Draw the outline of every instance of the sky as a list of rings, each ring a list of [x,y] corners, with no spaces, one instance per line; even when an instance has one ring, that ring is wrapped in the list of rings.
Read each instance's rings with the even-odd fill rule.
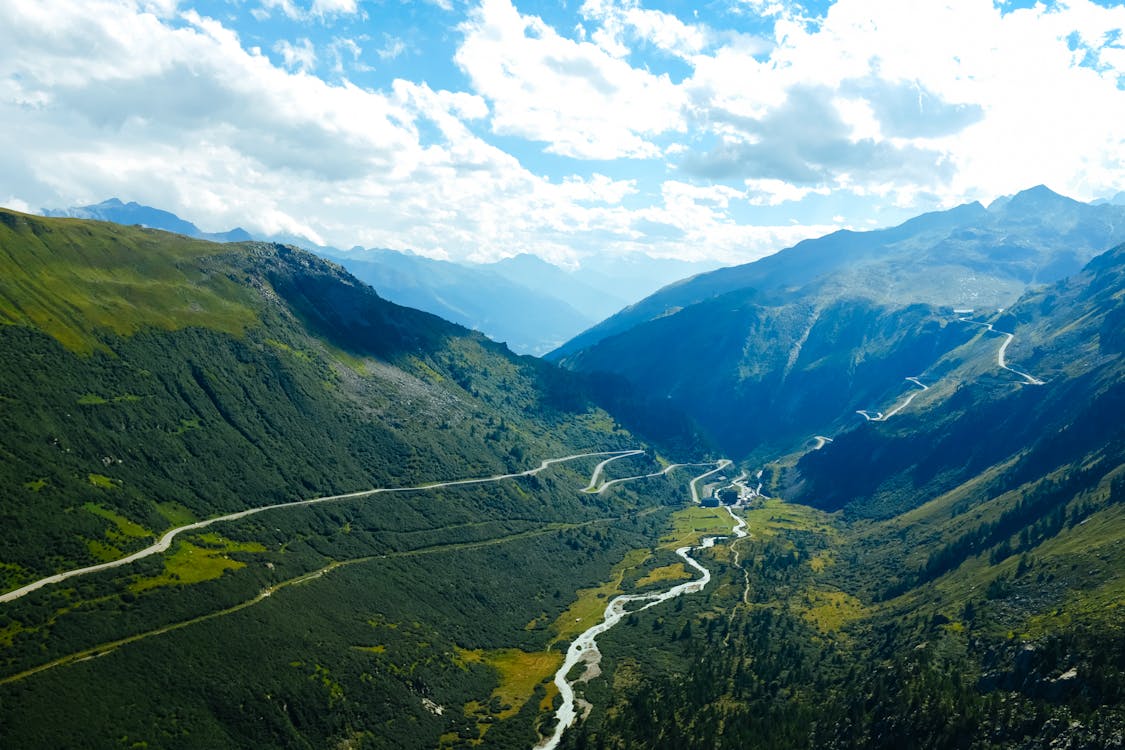
[[[1116,1],[888,0],[593,0],[546,3],[511,0],[0,0],[0,205],[25,211],[83,205],[115,197],[172,211],[211,232],[241,226],[258,235],[288,234],[339,247],[384,247],[455,260],[488,261],[526,252],[572,267],[593,253],[632,253],[725,263],[745,262],[829,231],[893,225],[919,213],[1008,195],[1041,183],[1081,201],[1109,197],[1125,189],[1125,6]]]

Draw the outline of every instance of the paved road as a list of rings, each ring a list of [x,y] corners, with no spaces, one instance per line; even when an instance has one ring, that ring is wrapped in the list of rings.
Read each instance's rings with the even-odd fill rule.
[[[997,362],[999,367],[1018,375],[1023,378],[1025,383],[1031,385],[1045,385],[1046,382],[1027,373],[1023,372],[1011,367],[1006,364],[1006,349],[1014,338],[1014,334],[998,330],[992,324],[973,320],[967,317],[959,317],[959,321],[982,326],[989,331],[1005,336],[1005,340],[998,349],[997,356]]]
[[[72,578],[128,565],[138,560],[167,551],[175,537],[185,532],[201,529],[214,524],[233,521],[270,510],[360,499],[381,493],[425,491],[456,486],[490,483],[519,477],[535,475],[552,465],[584,458],[603,456],[618,458],[639,454],[644,451],[628,450],[585,453],[544,460],[537,468],[515,473],[505,474],[482,478],[446,481],[401,488],[378,488],[257,507],[185,525],[168,531],[154,544],[120,559],[54,574],[0,595],[0,604],[16,600],[40,588]],[[606,463],[602,461],[598,469]]]
[[[873,417],[867,410],[857,410],[857,413],[861,415],[868,421],[885,421],[905,409],[921,391],[915,391],[908,395],[900,404],[890,411],[885,413],[876,411]],[[916,377],[908,377],[904,379],[909,381],[921,388],[923,392],[929,387],[924,384]],[[818,449],[824,446],[822,442],[815,447]]]
[[[599,481],[606,465],[614,461],[629,457],[636,455],[643,455],[644,451],[638,450],[621,453],[606,459],[599,463],[595,468],[591,476],[589,485],[581,491],[588,493],[600,493],[607,485],[601,485],[601,489],[599,489]]]
[[[659,471],[643,475],[637,475],[609,480],[597,486],[593,478],[590,485],[582,491],[592,494],[600,494],[609,488],[617,484],[644,479],[657,477],[665,475],[676,469],[689,467],[708,466],[716,462],[702,462],[700,463],[682,463],[672,464]],[[627,456],[620,456],[603,462],[599,465],[599,469],[611,461],[626,457]]]
[[[717,473],[723,470],[732,464],[732,461],[728,459],[720,459],[716,468],[710,471],[696,477],[689,483],[693,503],[698,504],[701,502],[697,484],[700,480]]]

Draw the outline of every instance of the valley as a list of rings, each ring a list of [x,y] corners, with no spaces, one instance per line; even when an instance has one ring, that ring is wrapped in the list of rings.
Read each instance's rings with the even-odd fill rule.
[[[525,0],[3,0],[0,4],[0,437],[0,750],[1125,750],[1125,0],[783,1]]]
[[[1062,740],[1077,748],[1109,747],[1121,730],[1125,443],[1121,429],[1123,246],[1095,255],[1079,272],[1027,291],[995,314],[832,296],[813,278],[804,291],[728,290],[613,336],[557,366],[515,354],[475,332],[385,300],[340,269],[296,248],[253,242],[221,245],[143,229],[0,212],[0,336],[7,352],[0,392],[6,493],[0,503],[0,737],[13,746],[579,748],[666,747],[1031,747]],[[52,274],[32,272],[49,258]]]

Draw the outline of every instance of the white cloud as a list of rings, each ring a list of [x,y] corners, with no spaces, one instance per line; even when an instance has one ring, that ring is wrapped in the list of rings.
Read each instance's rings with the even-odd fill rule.
[[[268,18],[272,10],[279,10],[286,16],[292,19],[299,20],[305,17],[304,12],[290,0],[261,0],[259,12],[255,14],[259,19]]]
[[[386,61],[395,59],[404,53],[407,49],[406,41],[388,34],[383,34],[383,38],[384,42],[383,46],[376,50],[376,53],[381,60]]]
[[[436,256],[493,258],[528,250],[559,261],[574,261],[587,245],[627,251],[645,246],[633,225],[641,216],[623,205],[637,191],[634,183],[597,174],[553,180],[530,173],[512,156],[476,136],[468,126],[490,116],[488,101],[475,94],[434,90],[424,84],[397,80],[389,92],[368,91],[345,81],[334,85],[304,73],[290,72],[243,48],[237,36],[216,21],[187,12],[176,28],[115,0],[71,0],[61,12],[43,13],[34,2],[21,7],[0,33],[0,139],[24,146],[0,153],[0,194],[9,193],[8,179],[21,185],[14,198],[38,206],[74,205],[117,195],[168,208],[213,231],[239,225],[258,232],[288,232],[335,244],[408,248]]]
[[[301,38],[294,44],[286,40],[280,40],[273,45],[273,50],[282,56],[285,66],[291,70],[298,70],[306,73],[315,70],[317,58],[313,44],[308,38]]]
[[[744,200],[747,195],[742,191],[723,186],[705,187],[668,179],[661,186],[662,204],[639,210],[630,217],[629,228],[636,243],[631,249],[659,256],[676,257],[688,260],[716,259],[729,263],[749,262],[805,239],[825,234],[836,229],[834,225],[803,225],[753,226],[735,222],[727,209],[732,202]],[[622,250],[629,244],[622,242]]]
[[[24,213],[33,213],[35,209],[25,201],[14,196],[9,196],[9,197],[0,201],[0,206]]]
[[[1072,0],[1002,14],[989,0],[904,3],[899,0],[840,0],[813,23],[797,3],[757,3],[776,23],[766,41],[716,26],[646,8],[637,0],[589,0],[581,9],[582,30],[563,33],[503,0],[484,0],[456,30],[455,62],[469,79],[468,91],[444,91],[420,81],[439,61],[425,59],[415,80],[378,80],[365,64],[406,52],[406,40],[384,33],[332,35],[329,23],[363,15],[359,2],[270,0],[244,6],[309,23],[296,41],[250,40],[276,52],[275,63],[218,21],[202,17],[173,0],[7,0],[0,32],[0,140],[19,147],[0,150],[0,191],[9,205],[58,207],[119,196],[171,209],[212,231],[242,225],[254,231],[297,233],[336,244],[409,248],[435,256],[488,259],[525,251],[568,262],[591,250],[747,260],[842,223],[867,224],[863,203],[912,207],[990,198],[1042,182],[1083,199],[1119,191],[1125,174],[1124,52],[1110,43],[1125,25],[1125,9]],[[497,145],[513,137],[556,156],[534,162],[538,175]],[[749,226],[735,219],[752,211],[784,226]],[[655,72],[663,63],[688,73],[680,83]],[[846,207],[820,199],[834,190],[850,195]]]
[[[1117,86],[1123,72],[1116,48],[1103,45],[1125,26],[1125,7],[1103,8],[1085,0],[1073,0],[1006,13],[985,0],[950,0],[940,3],[903,3],[898,0],[838,0],[817,23],[810,23],[796,4],[755,3],[758,10],[776,15],[775,48],[766,56],[725,46],[694,58],[695,73],[685,84],[700,122],[721,139],[719,147],[684,161],[693,171],[714,176],[732,175],[889,196],[906,206],[918,196],[937,194],[947,203],[1010,192],[1044,181],[1082,197],[1107,191],[1125,168],[1125,132],[1117,125],[1125,114],[1125,93]],[[1094,50],[1067,48],[1073,33]],[[1099,70],[1077,65],[1088,53],[1096,58]]]
[[[600,26],[593,39],[609,53],[617,57],[625,57],[631,50],[626,41],[631,37],[644,41],[667,53],[687,59],[702,52],[709,44],[712,33],[706,26],[699,24],[687,24],[674,15],[660,11],[642,8],[637,0],[585,0],[580,13],[589,21],[596,21]]]
[[[310,14],[321,17],[336,15],[356,15],[359,11],[357,0],[313,0],[310,10]]]
[[[745,183],[747,190],[747,200],[752,205],[761,206],[765,205],[776,206],[788,202],[799,202],[811,194],[828,195],[831,191],[826,187],[799,187],[783,180],[771,179],[747,179]],[[834,223],[841,223],[843,219],[833,218]]]
[[[335,37],[328,47],[328,52],[332,59],[332,71],[339,75],[343,75],[349,71],[364,72],[372,70],[370,66],[362,62],[363,49],[355,39],[343,37]]]
[[[272,11],[279,10],[287,17],[293,20],[302,21],[314,20],[327,21],[338,16],[353,16],[361,13],[357,0],[313,0],[307,8],[294,2],[294,0],[260,0],[260,5],[250,12],[259,20],[269,17]],[[161,0],[168,3],[174,0]]]
[[[518,136],[547,143],[548,152],[583,159],[644,158],[659,156],[660,148],[651,140],[654,136],[687,128],[682,115],[683,94],[666,78],[633,67],[590,42],[577,42],[562,36],[538,18],[521,15],[508,0],[485,0],[461,28],[465,38],[454,59],[469,77],[475,90],[493,104],[492,127],[497,134]]]

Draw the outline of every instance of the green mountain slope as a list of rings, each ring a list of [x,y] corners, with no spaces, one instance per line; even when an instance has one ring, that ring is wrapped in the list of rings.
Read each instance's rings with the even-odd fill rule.
[[[957,308],[987,312],[1012,303],[1027,288],[1075,272],[1094,255],[1122,239],[1120,207],[1085,205],[1036,187],[988,209],[975,204],[916,218],[896,228],[866,233],[838,233],[804,243],[748,265],[713,272],[666,288],[559,349],[565,367],[584,372],[607,372],[622,375],[644,395],[675,405],[695,417],[730,455],[766,458],[819,434],[832,434],[856,423],[856,411],[885,412],[906,391],[916,388],[904,379],[918,376],[926,386],[958,363],[943,356],[978,334],[976,327],[959,322]],[[664,351],[677,355],[661,361]]]
[[[650,547],[684,497],[683,476],[648,480],[600,494],[581,493],[599,457],[577,458],[529,475],[443,488],[434,482],[491,477],[534,469],[542,459],[645,446],[599,407],[586,382],[436,317],[388,302],[339,268],[301,250],[263,243],[220,245],[137,228],[0,211],[0,487],[0,592],[8,593],[46,576],[121,558],[150,546],[170,529],[248,509],[376,488],[419,488],[262,512],[180,534],[163,554],[45,586],[0,605],[0,738],[10,747],[320,747],[340,745],[431,747],[485,735],[493,747],[528,747],[548,712],[539,707],[558,655],[547,646],[559,638],[578,589],[605,582],[629,551]],[[660,467],[653,451],[629,460],[637,475]]]
[[[928,389],[894,417],[826,435],[832,440],[763,468],[763,477],[786,501],[756,497],[746,512],[751,537],[715,554],[721,573],[715,587],[677,611],[638,615],[602,643],[604,683],[587,691],[595,710],[564,747],[803,748],[1099,748],[1120,747],[1125,726],[1125,550],[1125,370],[1120,323],[1125,310],[1125,245],[1098,256],[1077,275],[1030,293],[993,322],[997,329],[1014,334],[1006,361],[1043,385],[1001,367],[996,354],[1005,337],[977,326],[966,342],[941,359]]]
[[[549,683],[566,643],[599,619],[613,595],[655,590],[690,574],[673,550],[732,528],[726,509],[684,508],[691,468],[669,472],[655,449],[604,465],[604,477],[636,479],[585,493],[606,452],[639,446],[636,424],[678,460],[698,460],[703,452],[687,421],[667,405],[702,403],[728,419],[707,424],[725,442],[771,458],[711,477],[700,490],[742,496],[749,535],[694,552],[713,577],[704,590],[629,615],[598,639],[597,674],[574,686],[591,709],[561,745],[572,748],[1100,748],[1120,746],[1125,726],[1125,435],[1120,418],[1124,406],[1125,245],[1097,256],[1075,275],[1026,293],[1003,313],[966,317],[927,305],[897,306],[870,297],[797,297],[790,291],[734,290],[643,325],[618,370],[647,384],[577,377],[430,315],[389,303],[339,268],[299,250],[263,243],[216,245],[144,230],[0,212],[1,301],[0,422],[0,738],[12,747],[532,747],[550,724],[558,694]],[[145,549],[170,529],[232,513],[356,491],[324,502],[268,509],[180,533],[164,553],[9,596],[29,582]],[[549,457],[570,459],[530,472]]]
[[[917,492],[933,496],[996,464],[1011,464],[1007,472],[1018,479],[1046,475],[1056,464],[1076,461],[1093,450],[1114,452],[1125,434],[1114,415],[1120,414],[1125,386],[1120,328],[1125,309],[1125,247],[1119,247],[1096,258],[1080,274],[1028,294],[994,320],[995,329],[1014,333],[1005,358],[1018,357],[1018,365],[1047,383],[1033,386],[1017,375],[997,367],[994,353],[1006,338],[975,325],[966,343],[945,355],[932,369],[941,373],[907,411],[889,421],[869,423],[838,437],[831,445],[804,458],[799,470],[808,477],[800,495],[827,509],[885,506],[888,512],[900,512]],[[854,469],[861,456],[878,456],[878,472],[840,471],[845,466]]]

